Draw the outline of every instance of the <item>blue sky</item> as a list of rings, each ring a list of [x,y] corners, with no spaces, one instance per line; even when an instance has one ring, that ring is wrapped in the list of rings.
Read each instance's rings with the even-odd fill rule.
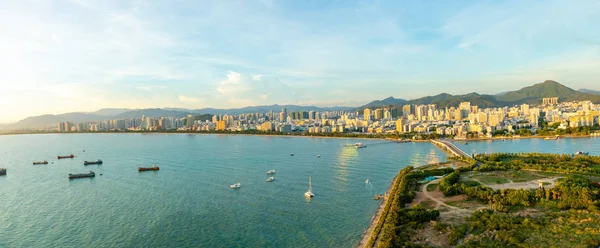
[[[9,122],[33,115],[95,110],[106,107],[145,108],[149,107],[226,108],[268,104],[289,104],[331,106],[354,106],[390,96],[407,99],[442,93],[460,94],[469,92],[492,93],[513,90],[549,79],[555,80],[575,89],[582,88],[600,89],[600,33],[597,26],[600,22],[600,1],[350,1],[343,0],[247,1],[141,1],[75,0],[67,1],[11,0],[0,2],[0,114],[0,122]]]

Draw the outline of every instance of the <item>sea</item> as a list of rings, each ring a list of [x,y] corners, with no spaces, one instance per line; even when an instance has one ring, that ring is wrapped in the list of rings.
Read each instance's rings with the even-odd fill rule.
[[[560,154],[567,154],[571,155],[578,151],[587,152],[591,155],[600,156],[600,137],[584,137],[580,138],[561,138],[554,140],[547,140],[535,138],[508,139],[504,140],[461,141],[454,141],[453,143],[459,148],[469,154],[506,152],[510,153],[527,152],[553,153]]]
[[[409,165],[416,166],[444,161],[449,155],[429,143],[398,143],[380,140],[229,135],[171,134],[37,134],[0,136],[0,168],[7,168],[7,175],[0,176],[0,247],[353,247],[357,245],[381,203],[372,199],[374,195],[384,193],[399,170]],[[85,173],[91,170],[96,173],[96,177],[68,180],[69,173]],[[513,142],[515,150],[530,149],[527,143],[548,141],[524,140]],[[469,142],[468,146],[478,151],[495,144]],[[312,179],[314,198],[308,199],[303,195],[307,191],[309,175]],[[276,169],[275,182],[266,183],[266,171]],[[138,172],[138,166],[150,167],[154,164],[160,167],[159,171]],[[104,160],[102,165],[83,165],[83,161],[93,161]],[[346,145],[362,142],[368,147],[359,149]],[[71,155],[76,158],[58,160],[57,155]],[[32,162],[47,160],[48,165],[32,165]],[[231,190],[230,185],[240,182],[241,188]],[[585,142],[584,140],[568,141],[559,140],[555,142]]]

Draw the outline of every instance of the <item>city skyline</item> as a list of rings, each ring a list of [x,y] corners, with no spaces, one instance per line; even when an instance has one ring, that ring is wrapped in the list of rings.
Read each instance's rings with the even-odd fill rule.
[[[0,60],[4,70],[0,95],[0,123],[16,122],[24,117],[45,114],[96,110],[103,108],[152,108],[175,107],[198,109],[207,107],[226,108],[278,104],[329,106],[356,106],[390,96],[409,99],[442,93],[459,94],[474,92],[493,94],[517,89],[549,79],[555,80],[575,89],[586,88],[598,90],[594,78],[599,77],[600,57],[599,34],[593,30],[599,18],[594,15],[599,3],[591,1],[575,4],[565,1],[527,2],[518,1],[439,4],[421,4],[388,2],[366,3],[279,2],[269,1],[241,2],[208,2],[184,1],[176,3],[140,1],[124,4],[114,1],[17,1],[0,3],[0,17],[4,23],[15,23],[1,28],[5,38],[0,43],[4,55]]]

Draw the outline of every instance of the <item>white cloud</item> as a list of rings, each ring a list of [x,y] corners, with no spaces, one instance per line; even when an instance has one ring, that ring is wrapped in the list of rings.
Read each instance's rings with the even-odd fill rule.
[[[262,94],[261,96],[260,94],[260,99],[265,100],[269,99],[268,98],[268,94]]]
[[[217,91],[224,95],[228,96],[241,94],[252,90],[252,87],[248,84],[247,79],[242,78],[241,74],[236,72],[230,71],[228,75],[227,74],[227,79],[220,82],[218,88],[217,86]]]

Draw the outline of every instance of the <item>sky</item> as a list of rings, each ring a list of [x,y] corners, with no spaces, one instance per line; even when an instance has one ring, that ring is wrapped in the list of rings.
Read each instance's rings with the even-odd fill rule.
[[[459,94],[474,92],[491,94],[517,89],[550,79],[575,89],[584,88],[600,90],[600,31],[600,1],[418,1],[280,0],[230,1],[174,0],[164,1],[62,0],[0,0],[0,123],[14,122],[28,116],[83,111],[93,111],[103,108],[234,108],[252,105],[285,104],[328,106],[355,106],[391,96],[410,99],[442,93]]]

